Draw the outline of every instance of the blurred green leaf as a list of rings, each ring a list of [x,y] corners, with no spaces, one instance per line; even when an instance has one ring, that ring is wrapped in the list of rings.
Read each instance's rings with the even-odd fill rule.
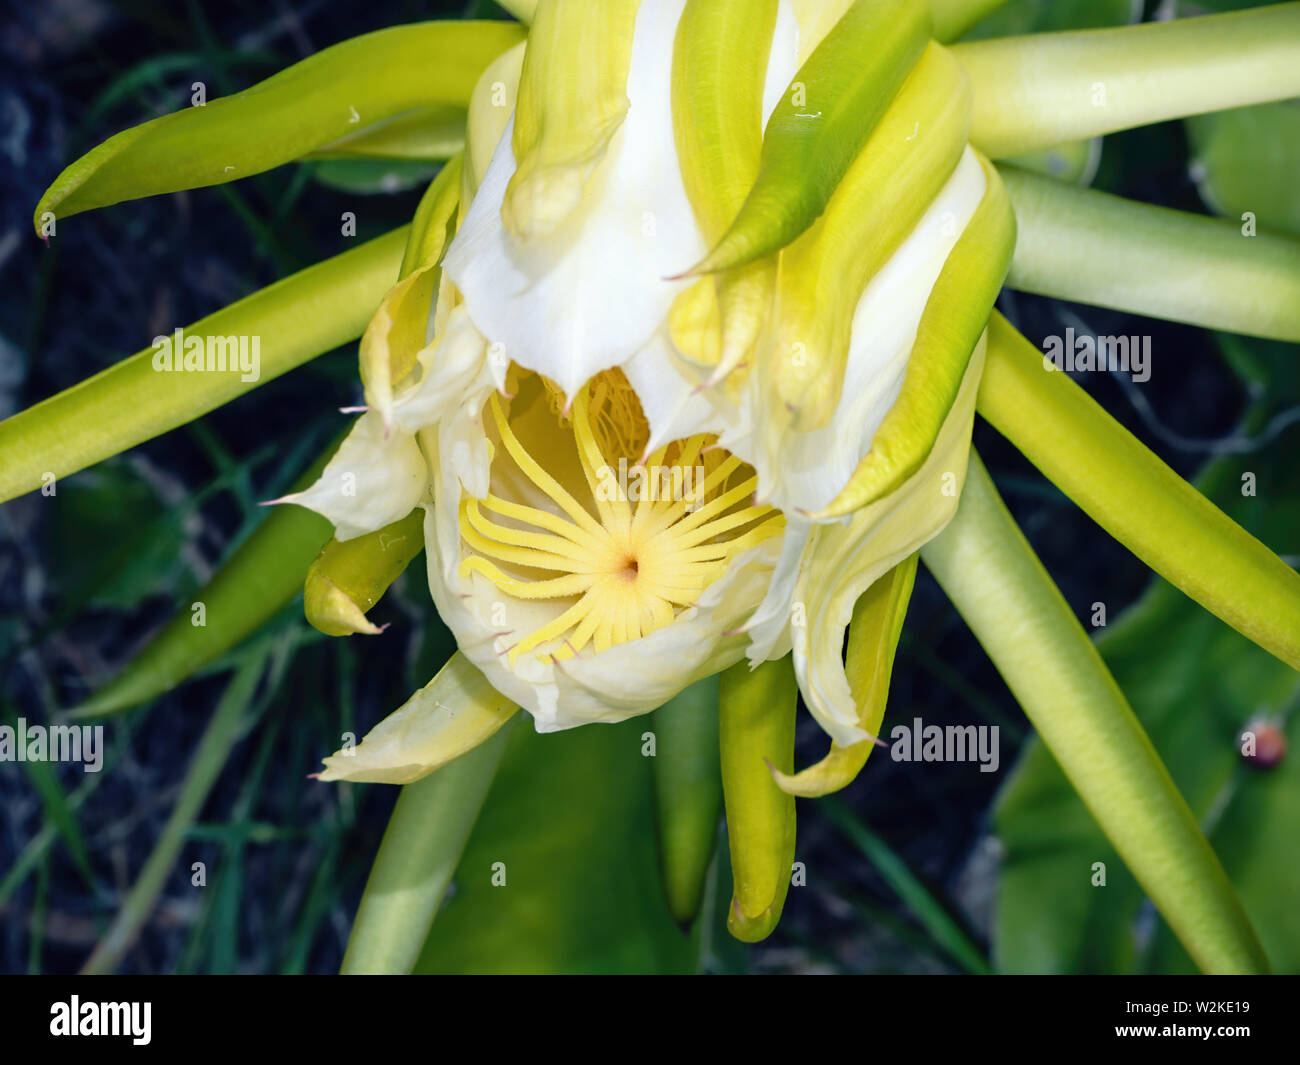
[[[500,771],[459,866],[449,900],[435,923],[415,971],[426,973],[631,973],[688,971],[694,966],[691,941],[676,928],[664,900],[657,868],[650,760],[640,753],[648,721],[636,718],[617,725],[597,725],[539,736],[528,721],[514,729]],[[505,878],[504,886],[493,886],[494,871]]]
[[[323,160],[309,163],[313,179],[323,186],[342,192],[366,195],[398,193],[427,184],[440,168],[440,163],[415,159],[340,158]]]
[[[188,828],[198,816],[242,732],[241,722],[258,714],[273,693],[268,690],[258,701],[253,698],[266,665],[265,655],[251,660],[230,681],[197,747],[180,788],[180,793],[163,830],[125,896],[110,928],[100,940],[81,971],[87,974],[107,973],[116,969],[125,953],[130,950],[157,903],[170,875],[177,869]]]
[[[1297,176],[1300,172],[1300,101],[1293,100],[1196,116],[1186,121],[1193,156],[1192,171],[1203,200],[1217,214],[1240,221],[1247,211],[1254,215],[1258,228],[1300,235],[1300,197],[1297,193]]]
[[[145,598],[172,589],[186,567],[182,552],[186,538],[185,522],[193,516],[189,508],[169,508],[160,521],[161,502],[155,490],[137,468],[126,462],[113,460],[59,486],[56,506],[51,506],[48,547],[51,557],[58,560],[57,578],[62,589],[90,589],[90,598],[79,606],[135,607]],[[128,553],[114,549],[126,543],[132,548]]]
[[[963,37],[965,41],[1033,33],[1054,32],[1129,24],[1141,18],[1143,0],[1013,0],[980,21]]]

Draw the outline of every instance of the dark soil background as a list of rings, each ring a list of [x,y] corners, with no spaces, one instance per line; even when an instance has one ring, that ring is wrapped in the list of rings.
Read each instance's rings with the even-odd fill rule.
[[[322,186],[306,167],[291,166],[229,186],[143,200],[67,219],[48,249],[32,235],[31,209],[64,165],[121,128],[187,105],[194,80],[215,96],[247,85],[327,45],[390,24],[467,13],[465,3],[185,2],[47,0],[10,4],[0,29],[0,417],[30,405],[145,347],[152,338],[346,246],[337,219],[355,210],[363,239],[407,222],[421,190],[367,197]],[[338,427],[327,413],[359,397],[352,346],[257,389],[225,409],[62,484],[56,497],[29,496],[0,507],[0,711],[42,722],[110,677],[196,589],[260,517],[256,501],[276,496]],[[448,647],[416,568],[377,608],[377,619],[395,623],[382,640],[317,640],[293,603],[266,631],[295,650],[278,692],[255,713],[203,810],[157,908],[119,967],[124,972],[334,971],[396,790],[385,786],[329,787],[306,780],[346,727],[363,733],[427,678]],[[84,963],[161,832],[185,768],[229,674],[214,670],[110,726],[121,754],[75,810],[84,864],[50,823],[48,805],[21,766],[0,763],[0,877],[38,851],[29,873],[0,887],[0,972],[74,972]],[[921,572],[895,669],[889,719],[1001,725],[1002,770],[982,775],[974,764],[909,766],[878,755],[842,799],[985,944],[995,851],[986,840],[987,809],[1029,727],[988,661],[930,578]],[[799,857],[813,870],[807,890],[793,891],[780,929],[764,946],[739,952],[739,966],[766,971],[928,971],[948,968],[875,869],[813,802],[801,805]],[[1143,417],[1117,382],[1094,374],[1084,384],[1100,402],[1186,476],[1200,467],[1213,447],[1182,444],[1231,434],[1245,400],[1205,331],[1008,294],[1001,306],[1034,342],[1080,320],[1098,334],[1151,334],[1155,356]],[[1149,571],[1075,509],[985,424],[977,425],[976,443],[1024,530],[1082,620],[1102,601],[1113,618],[1147,586]],[[1108,138],[1098,185],[1142,200],[1201,211],[1179,125]],[[124,564],[110,550],[116,537],[149,534],[166,548]],[[826,740],[805,714],[797,763],[819,759]],[[191,860],[220,872],[200,900],[189,886]],[[67,797],[85,784],[80,767],[58,766],[58,782]],[[467,5],[476,15],[500,14],[486,3]],[[195,495],[224,476],[225,490]]]

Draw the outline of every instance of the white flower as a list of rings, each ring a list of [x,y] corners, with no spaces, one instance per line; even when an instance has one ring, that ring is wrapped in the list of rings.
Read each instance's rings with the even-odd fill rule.
[[[901,390],[932,288],[986,192],[986,171],[969,149],[904,241],[858,295],[838,403],[824,425],[801,431],[776,424],[759,368],[742,367],[723,383],[675,346],[668,315],[692,280],[669,280],[709,251],[683,183],[674,136],[671,91],[674,38],[685,0],[642,0],[627,52],[626,108],[611,135],[608,121],[570,169],[545,173],[551,198],[518,199],[502,221],[516,172],[513,118],[472,107],[467,191],[474,191],[442,266],[436,332],[388,407],[365,414],[316,485],[295,499],[332,519],[342,540],[379,528],[423,504],[429,581],[435,603],[465,656],[499,693],[531,712],[541,732],[653,711],[690,683],[747,657],[755,664],[792,653],[804,701],[835,743],[843,747],[866,740],[840,654],[853,603],[870,585],[938,532],[954,512],[966,463],[982,342],[926,461],[888,495],[844,517],[821,517],[857,472]],[[769,115],[797,69],[800,27],[790,3],[780,4],[762,106]],[[371,757],[348,766],[336,755],[329,772],[358,779],[387,779]],[[499,61],[483,80],[494,84],[518,69],[518,55]],[[473,189],[484,136],[497,140],[489,163]],[[422,693],[417,699],[425,714],[446,714],[447,705]],[[356,492],[341,496],[337,485],[349,473]],[[447,757],[421,756],[429,769]]]

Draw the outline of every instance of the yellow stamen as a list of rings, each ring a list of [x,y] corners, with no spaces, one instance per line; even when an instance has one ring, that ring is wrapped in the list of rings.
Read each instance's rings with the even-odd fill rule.
[[[459,572],[482,575],[506,596],[528,601],[551,600],[568,604],[550,621],[519,639],[509,651],[510,659],[534,651],[542,661],[570,659],[591,645],[598,652],[667,627],[722,575],[735,557],[783,531],[784,518],[773,508],[752,503],[756,480],[751,469],[703,434],[666,444],[640,464],[650,431],[635,392],[619,370],[595,376],[566,409],[562,392],[543,378],[546,417],[554,418],[555,435],[537,453],[547,460],[576,453],[582,477],[559,478],[524,447],[508,413],[510,401],[494,394],[488,403],[501,445],[493,457],[494,484],[509,483],[516,470],[545,497],[547,509],[501,498],[498,493],[462,502],[460,524],[465,555]],[[521,372],[512,366],[511,379],[517,386]],[[522,400],[518,419],[529,409]],[[572,495],[585,482],[586,494]]]

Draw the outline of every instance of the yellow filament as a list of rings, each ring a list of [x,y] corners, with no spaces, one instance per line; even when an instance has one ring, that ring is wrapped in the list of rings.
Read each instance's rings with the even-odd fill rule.
[[[489,494],[484,500],[466,498],[461,505],[462,575],[480,574],[506,596],[527,601],[551,600],[568,604],[553,619],[519,639],[509,650],[510,659],[537,650],[540,660],[565,660],[593,646],[596,653],[665,628],[723,574],[733,558],[783,531],[784,519],[774,508],[753,504],[756,481],[752,470],[715,444],[713,436],[698,435],[664,445],[639,465],[650,431],[637,397],[620,370],[598,374],[566,408],[563,395],[551,382],[541,379],[556,434],[542,458],[575,452],[589,498],[577,499],[520,441],[501,398],[494,394],[488,404],[503,447],[495,450],[493,465],[511,463],[554,507],[546,510]],[[520,370],[511,367],[511,393],[517,396]]]

